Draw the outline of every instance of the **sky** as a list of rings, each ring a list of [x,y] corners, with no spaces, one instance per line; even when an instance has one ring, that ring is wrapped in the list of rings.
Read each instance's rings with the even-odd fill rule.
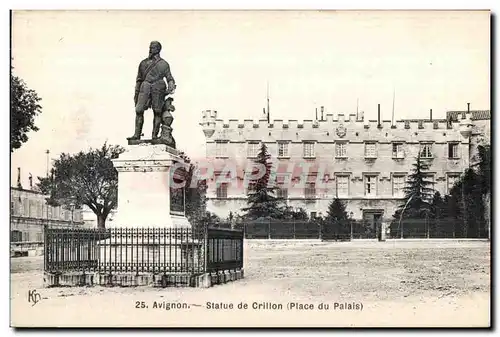
[[[61,152],[72,153],[101,146],[105,142],[126,146],[126,137],[132,135],[135,115],[133,102],[135,79],[139,62],[147,56],[150,41],[157,40],[164,46],[161,55],[170,65],[177,87],[174,97],[176,109],[172,127],[178,148],[194,159],[205,154],[204,137],[200,124],[201,112],[206,109],[217,110],[221,119],[259,119],[266,104],[266,89],[269,82],[271,119],[313,119],[316,107],[324,106],[326,113],[355,113],[357,101],[366,119],[376,119],[377,104],[381,104],[382,119],[391,119],[394,93],[395,118],[427,118],[432,107],[434,118],[444,118],[446,110],[463,110],[471,102],[471,109],[490,109],[490,13],[483,11],[400,11],[162,11],[16,11],[12,20],[12,62],[14,74],[22,78],[42,99],[43,112],[35,119],[40,131],[28,133],[29,141],[11,155],[11,184],[17,181],[17,167],[21,167],[23,186],[28,186],[28,173],[35,177],[45,175],[47,159],[45,152],[49,148],[51,158],[57,158]],[[153,113],[149,110],[145,114],[144,135],[150,139]]]

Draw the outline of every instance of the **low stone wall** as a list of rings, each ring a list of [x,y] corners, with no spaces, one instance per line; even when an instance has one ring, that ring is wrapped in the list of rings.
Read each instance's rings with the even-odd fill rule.
[[[103,286],[110,286],[133,287],[139,286],[166,287],[198,287],[207,288],[217,284],[222,284],[238,280],[244,278],[244,272],[242,268],[239,270],[230,270],[217,273],[189,274],[183,273],[171,274],[135,273],[118,273],[112,274],[96,273],[74,272],[56,273],[58,272],[44,272],[44,287],[77,286],[92,286],[96,285]]]
[[[30,256],[28,257],[41,256],[44,254],[44,249],[43,242],[15,242],[10,244],[10,257],[23,257]]]

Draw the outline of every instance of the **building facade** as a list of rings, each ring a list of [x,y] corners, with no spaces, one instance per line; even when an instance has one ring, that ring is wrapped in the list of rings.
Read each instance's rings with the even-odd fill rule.
[[[475,148],[481,143],[489,143],[490,125],[489,112],[467,111],[448,112],[448,119],[432,119],[432,112],[429,119],[398,120],[393,123],[388,120],[376,120],[365,120],[362,114],[336,115],[329,114],[317,120],[259,120],[218,120],[216,111],[207,110],[203,112],[201,123],[206,139],[207,171],[214,170],[208,174],[207,209],[225,219],[231,210],[236,215],[246,204],[247,184],[253,162],[263,142],[267,147],[273,162],[272,182],[278,187],[277,196],[285,199],[289,206],[306,210],[310,216],[325,215],[331,201],[335,196],[346,202],[347,212],[355,219],[379,221],[389,221],[404,198],[403,187],[419,152],[429,164],[428,179],[434,182],[434,189],[445,196],[464,170],[469,167]]]
[[[46,200],[47,196],[39,192],[33,190],[11,187],[10,224],[10,232],[11,250],[13,254],[24,252],[30,253],[34,250],[39,251],[43,246],[43,228],[45,224],[51,225],[72,226],[83,226],[82,213],[80,209],[67,209],[62,206],[55,207],[47,205]]]

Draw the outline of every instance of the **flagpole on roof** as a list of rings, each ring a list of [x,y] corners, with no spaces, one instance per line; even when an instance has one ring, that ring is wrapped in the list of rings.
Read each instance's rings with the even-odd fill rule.
[[[270,122],[270,108],[269,91],[269,81],[267,81],[267,120],[269,124]]]

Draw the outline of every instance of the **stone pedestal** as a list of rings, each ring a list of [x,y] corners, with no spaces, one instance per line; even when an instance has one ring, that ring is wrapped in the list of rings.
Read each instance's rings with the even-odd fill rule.
[[[137,141],[135,145],[129,145],[126,151],[112,162],[118,173],[118,205],[116,217],[110,225],[114,227],[127,227],[184,228],[191,227],[184,213],[184,203],[180,209],[172,206],[171,187],[175,188],[173,177],[174,172],[179,172],[181,168],[188,168],[177,150],[162,144],[153,144],[149,141]],[[178,188],[177,192],[183,192]]]

